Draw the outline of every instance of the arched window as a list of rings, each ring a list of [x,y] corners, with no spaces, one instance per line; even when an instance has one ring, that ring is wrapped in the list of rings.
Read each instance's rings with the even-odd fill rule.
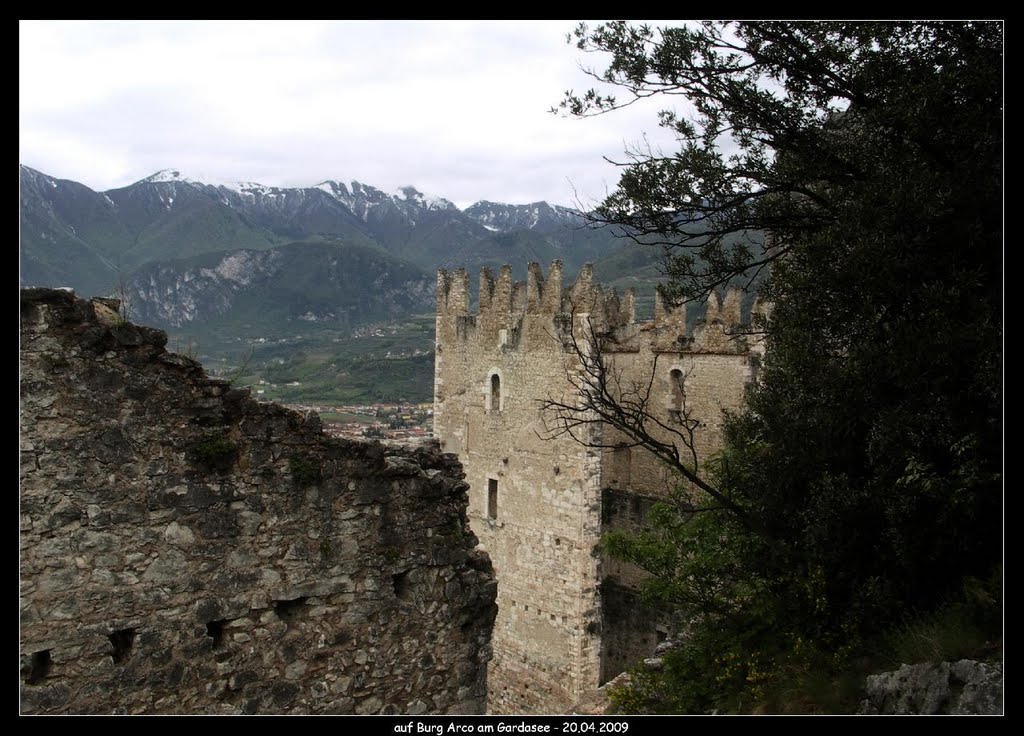
[[[501,409],[501,377],[496,373],[491,375],[490,386],[490,406],[489,408],[491,412],[499,412]]]

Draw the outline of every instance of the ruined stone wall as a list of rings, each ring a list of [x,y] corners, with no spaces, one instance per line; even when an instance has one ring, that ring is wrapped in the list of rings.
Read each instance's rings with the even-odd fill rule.
[[[430,447],[413,453],[323,436],[316,415],[304,416],[276,405],[257,402],[222,379],[208,378],[196,361],[166,352],[164,333],[124,323],[103,301],[86,302],[62,291],[32,289],[21,292],[21,708],[24,713],[467,713],[483,711],[495,590],[490,564],[466,523],[466,487],[457,460]]]
[[[526,283],[514,283],[507,265],[496,281],[487,268],[480,275],[480,311],[469,315],[468,274],[439,272],[435,389],[435,436],[463,461],[470,486],[470,522],[493,559],[499,586],[499,608],[490,673],[489,707],[496,712],[562,712],[626,666],[652,653],[659,637],[657,613],[640,607],[633,593],[640,571],[594,554],[602,531],[642,523],[642,510],[673,492],[679,480],[660,461],[638,449],[585,447],[586,440],[612,446],[617,436],[609,428],[590,427],[582,445],[570,436],[551,437],[539,400],[575,397],[569,377],[581,367],[569,338],[584,346],[591,331],[602,336],[609,364],[622,385],[649,386],[651,413],[670,425],[680,397],[671,380],[681,384],[690,416],[699,420],[695,446],[704,457],[721,443],[722,409],[737,410],[757,364],[754,347],[736,327],[740,322],[740,294],[730,291],[722,302],[714,295],[693,337],[686,336],[684,309],[668,309],[658,300],[653,322],[636,323],[633,295],[605,294],[585,266],[571,288],[563,289],[561,263],[554,262],[545,281],[537,264],[530,264]],[[498,510],[488,509],[496,489]],[[500,401],[492,399],[495,384],[500,386]]]

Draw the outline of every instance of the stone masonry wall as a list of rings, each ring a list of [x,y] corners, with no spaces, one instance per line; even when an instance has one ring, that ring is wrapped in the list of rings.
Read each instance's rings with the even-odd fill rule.
[[[223,380],[207,377],[197,362],[165,351],[165,334],[122,322],[109,301],[86,302],[60,290],[28,289],[21,299],[21,707],[23,713],[468,713],[483,712],[490,633],[496,612],[494,574],[466,521],[467,488],[457,459],[431,448],[408,452],[325,437],[316,418],[255,400]]]

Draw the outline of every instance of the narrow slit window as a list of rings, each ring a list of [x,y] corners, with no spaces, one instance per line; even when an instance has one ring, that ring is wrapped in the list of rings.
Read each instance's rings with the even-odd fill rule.
[[[499,412],[501,409],[501,377],[497,374],[492,374],[490,382],[490,412]]]
[[[487,514],[489,519],[493,520],[497,520],[498,483],[497,479],[488,479],[488,491]]]
[[[673,369],[669,375],[669,387],[670,391],[669,410],[669,419],[674,422],[681,423],[684,399],[684,376],[681,370],[677,369]]]
[[[624,446],[615,448],[612,452],[610,467],[612,475],[612,481],[619,489],[624,489],[629,488],[631,472],[631,448]]]
[[[671,394],[671,403],[674,410],[679,411],[682,409],[683,401],[683,395],[684,379],[682,371],[678,369],[673,369],[670,373],[669,379]]]

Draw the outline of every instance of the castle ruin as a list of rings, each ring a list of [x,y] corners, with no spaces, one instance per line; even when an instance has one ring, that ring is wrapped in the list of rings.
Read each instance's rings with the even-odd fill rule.
[[[490,564],[466,523],[466,488],[457,459],[428,446],[412,451],[324,436],[318,417],[256,400],[227,380],[208,376],[196,360],[166,351],[166,333],[128,323],[117,312],[117,300],[83,300],[63,290],[25,289],[21,291],[20,590],[21,712],[27,714],[370,714],[479,713],[484,710],[490,633],[495,614],[495,583]]]
[[[656,614],[638,606],[633,593],[637,571],[596,554],[595,548],[604,530],[639,523],[648,507],[674,490],[678,478],[653,456],[615,440],[613,429],[596,424],[583,424],[581,441],[551,431],[551,419],[542,409],[545,399],[571,404],[579,399],[580,351],[599,333],[607,364],[620,380],[649,386],[651,411],[668,424],[679,419],[682,409],[697,423],[693,447],[704,458],[721,444],[723,410],[738,410],[759,363],[761,347],[741,328],[741,299],[738,291],[710,295],[705,316],[687,336],[685,307],[670,308],[657,299],[653,321],[636,322],[633,291],[621,298],[594,283],[591,266],[585,265],[572,287],[563,289],[562,262],[554,261],[545,280],[538,264],[529,264],[527,281],[514,283],[509,265],[503,266],[497,279],[487,267],[480,274],[478,312],[470,314],[469,278],[465,270],[438,271],[434,429],[444,451],[458,453],[469,481],[469,523],[493,561],[498,582],[498,613],[492,638],[493,654],[488,673],[488,710],[495,713],[564,713],[600,685],[652,653],[664,631]]]

